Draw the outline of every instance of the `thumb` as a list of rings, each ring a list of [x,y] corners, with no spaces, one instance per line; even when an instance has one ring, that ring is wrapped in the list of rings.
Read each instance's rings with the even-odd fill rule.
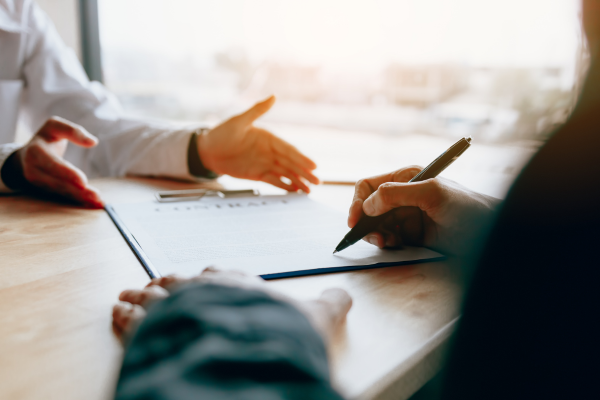
[[[239,121],[245,124],[252,124],[256,119],[268,112],[275,102],[275,96],[271,96],[263,101],[256,104],[252,107],[243,113],[238,116]]]
[[[352,306],[352,299],[345,290],[338,288],[330,288],[322,292],[317,302],[321,304],[327,308],[329,312],[329,315],[334,326],[338,324],[344,320]]]
[[[55,116],[47,120],[37,133],[37,136],[41,137],[48,142],[55,142],[62,139],[66,139],[80,146],[87,147],[93,147],[98,143],[98,139],[81,126],[71,122],[63,118]]]
[[[363,210],[367,216],[377,216],[385,213],[395,208],[403,206],[414,206],[426,211],[432,202],[439,199],[440,195],[439,186],[436,179],[430,179],[425,181],[412,183],[396,182],[387,182],[380,185],[363,203]]]
[[[340,329],[352,305],[352,299],[345,290],[337,288],[324,290],[318,299],[299,303],[297,304],[328,343]]]

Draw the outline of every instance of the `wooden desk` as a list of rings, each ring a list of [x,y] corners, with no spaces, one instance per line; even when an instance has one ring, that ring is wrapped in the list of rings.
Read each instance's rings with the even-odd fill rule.
[[[111,311],[121,290],[144,286],[150,279],[106,213],[102,210],[92,211],[20,196],[1,196],[0,205],[0,399],[25,399],[98,400],[111,398],[123,350],[111,329]],[[445,263],[424,264],[270,281],[270,285],[300,299],[314,297],[327,287],[343,287],[354,298],[354,305],[348,317],[345,333],[332,347],[332,366],[335,382],[343,394],[351,398],[407,398],[435,373],[439,365],[441,350],[458,315],[459,288],[457,274]],[[130,202],[149,200],[155,190],[189,188],[190,184],[146,179],[101,179],[93,182],[102,192],[107,202]],[[313,197],[346,208],[351,198],[351,187],[318,187]]]

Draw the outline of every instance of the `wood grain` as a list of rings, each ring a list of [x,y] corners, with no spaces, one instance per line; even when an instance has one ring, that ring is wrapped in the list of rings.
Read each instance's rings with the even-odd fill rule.
[[[121,290],[143,286],[148,280],[146,273],[105,212],[101,210],[86,210],[55,201],[12,195],[0,197],[0,365],[0,399],[80,399],[101,400],[111,398],[123,349],[111,329],[111,311]],[[434,357],[444,344],[457,316],[460,291],[457,272],[446,263],[423,264],[269,281],[269,285],[299,299],[314,298],[328,287],[341,287],[349,292],[355,301],[342,335],[331,345],[331,363],[335,384],[343,394],[351,398],[368,398],[385,397],[393,393],[394,398],[407,398],[435,372],[440,359]],[[155,191],[206,186],[177,182],[139,179],[102,179],[93,181],[108,202],[133,202],[150,200]],[[312,197],[346,210],[353,188],[323,186],[316,189]],[[238,182],[236,188],[248,183]]]

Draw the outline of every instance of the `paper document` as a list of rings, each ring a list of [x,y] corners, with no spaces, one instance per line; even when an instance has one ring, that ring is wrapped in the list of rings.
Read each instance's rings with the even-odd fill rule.
[[[333,256],[332,251],[348,231],[345,214],[312,200],[301,194],[288,195],[232,198],[205,197],[196,201],[165,203],[152,202],[133,204],[109,205],[107,210],[144,265],[152,276],[175,274],[191,276],[212,265],[223,269],[232,269],[269,278],[303,275],[341,270],[356,269],[378,265],[396,265],[404,263],[443,259],[442,255],[426,248],[408,247],[398,250],[383,250],[362,241]]]

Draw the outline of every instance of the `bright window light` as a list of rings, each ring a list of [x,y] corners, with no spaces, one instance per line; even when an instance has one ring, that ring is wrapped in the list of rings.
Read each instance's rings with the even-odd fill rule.
[[[458,137],[472,135],[475,143],[519,156],[490,158],[503,159],[500,168],[506,176],[514,177],[523,162],[571,110],[578,81],[584,70],[578,0],[162,0],[99,0],[104,73],[107,86],[119,97],[127,112],[143,117],[167,119],[180,122],[213,124],[274,93],[279,101],[260,122],[314,157],[325,175],[351,179],[412,163],[424,163]]]

